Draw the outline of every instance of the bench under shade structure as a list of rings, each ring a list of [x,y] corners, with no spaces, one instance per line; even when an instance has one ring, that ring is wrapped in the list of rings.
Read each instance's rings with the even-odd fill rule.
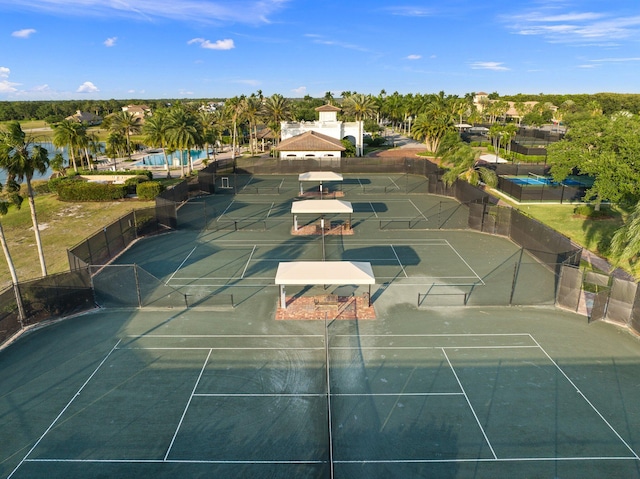
[[[353,207],[351,202],[340,200],[330,199],[332,200],[313,200],[293,201],[291,208],[291,212],[294,216],[294,231],[298,230],[297,214],[317,214],[322,215],[321,222],[323,230],[324,228],[324,214],[349,214],[349,224],[351,224],[351,216],[353,212]]]
[[[290,285],[300,286],[317,285],[334,285],[338,286],[347,285],[369,285],[369,307],[371,303],[371,285],[376,284],[371,264],[367,262],[333,261],[298,261],[296,262],[280,262],[276,273],[275,284],[280,287],[280,305],[282,309],[286,309],[286,295],[285,286]]]
[[[300,184],[300,195],[304,195],[303,183],[307,183],[311,182],[319,184],[319,190],[321,194],[323,191],[322,182],[343,182],[343,176],[337,173],[329,171],[311,171],[299,174],[298,180]]]

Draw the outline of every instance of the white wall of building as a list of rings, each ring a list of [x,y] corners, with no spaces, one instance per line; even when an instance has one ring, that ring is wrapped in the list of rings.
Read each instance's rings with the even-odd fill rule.
[[[335,120],[335,113],[331,112],[320,112],[321,118],[324,118],[323,113],[328,114],[332,121],[297,122],[281,122],[281,139],[284,140],[299,135],[308,131],[313,131],[340,140],[348,136],[355,138],[356,156],[362,156],[363,152],[363,140],[364,130],[362,121],[356,122],[349,122],[347,123]]]

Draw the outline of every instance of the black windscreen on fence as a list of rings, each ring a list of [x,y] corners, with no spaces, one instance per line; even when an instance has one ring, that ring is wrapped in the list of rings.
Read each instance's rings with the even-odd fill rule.
[[[510,234],[510,238],[531,253],[539,260],[550,266],[554,266],[560,264],[566,264],[579,265],[582,248],[578,247],[568,238],[549,227],[535,220],[524,215],[517,210],[511,209]]]
[[[22,329],[22,327],[19,316],[14,287],[12,285],[11,287],[1,292],[0,293],[0,344],[2,344]]]

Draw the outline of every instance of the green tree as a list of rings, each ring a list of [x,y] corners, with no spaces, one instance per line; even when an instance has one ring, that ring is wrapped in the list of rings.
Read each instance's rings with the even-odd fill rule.
[[[478,152],[464,142],[460,140],[457,134],[453,132],[448,132],[440,143],[437,154],[442,160],[442,164],[446,165],[447,169],[442,178],[446,185],[451,186],[458,178],[475,186],[479,185],[481,182],[491,187],[497,186],[498,180],[496,173],[489,168],[476,166]]]
[[[86,135],[86,127],[80,123],[69,120],[63,120],[63,121],[54,125],[53,130],[53,144],[57,147],[67,147],[75,173],[78,171],[75,155],[76,152],[80,146],[84,141],[83,139]]]
[[[618,264],[624,261],[632,261],[637,259],[640,254],[640,202],[638,202],[631,213],[626,220],[623,226],[615,232],[611,240],[610,249],[612,255]]]
[[[114,163],[114,170],[117,170],[117,158],[121,157],[126,155],[126,150],[127,144],[126,139],[123,134],[116,132],[111,132],[107,138],[106,143],[106,153],[108,157],[113,159]]]
[[[188,174],[191,174],[193,167],[191,153],[191,149],[198,145],[202,145],[202,132],[195,115],[181,106],[173,107],[169,116],[169,127],[167,133],[168,146],[182,151],[186,151],[188,159]],[[182,155],[179,163],[181,163],[181,175],[185,177]]]
[[[413,136],[416,140],[423,141],[431,152],[437,152],[441,141],[447,132],[451,131],[455,131],[454,123],[454,118],[451,112],[437,104],[432,104],[425,113],[418,115],[413,126]]]
[[[551,173],[555,181],[562,181],[575,170],[582,174],[589,175],[594,178],[593,186],[588,190],[586,198],[595,201],[597,208],[603,200],[633,204],[640,198],[640,162],[640,118],[636,115],[631,117],[623,116],[612,118],[600,116],[577,121],[571,126],[563,140],[548,146],[548,161],[551,165]]]
[[[43,174],[47,171],[49,163],[47,149],[35,143],[34,138],[25,134],[17,120],[7,123],[0,135],[0,166],[7,171],[8,178],[26,182],[28,198],[37,249],[43,277],[47,275],[47,271],[37,218],[35,202],[35,194],[32,187],[31,180],[36,172]]]
[[[167,110],[159,109],[151,116],[147,118],[142,128],[145,143],[150,146],[156,148],[161,148],[164,156],[165,170],[167,174],[167,178],[171,178],[170,170],[170,166],[167,153],[167,146],[168,142],[167,138],[169,129],[169,120]]]
[[[0,222],[0,244],[9,269],[19,314],[19,321],[23,327],[26,316],[20,292],[17,274],[8,246],[1,221]],[[20,186],[13,181],[8,180],[4,187],[0,183],[0,218],[7,214],[10,206],[13,206],[19,209],[23,200],[19,193]]]
[[[128,111],[121,110],[113,114],[108,118],[107,124],[109,131],[123,134],[127,140],[127,154],[130,161],[131,159],[132,148],[131,145],[131,136],[133,135],[140,134],[142,127],[142,123],[139,117]]]
[[[290,101],[279,94],[275,94],[266,98],[262,115],[270,129],[273,131],[276,138],[276,142],[279,142],[281,137],[281,122],[292,119],[292,106]]]

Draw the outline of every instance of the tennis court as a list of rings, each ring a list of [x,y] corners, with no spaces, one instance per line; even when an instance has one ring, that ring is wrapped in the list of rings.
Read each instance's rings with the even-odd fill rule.
[[[640,345],[637,339],[607,323],[588,324],[583,317],[553,308],[555,275],[507,239],[463,229],[459,204],[444,198],[409,194],[359,195],[353,201],[353,235],[292,235],[291,205],[299,185],[292,181],[291,195],[220,195],[192,200],[180,209],[180,230],[140,241],[95,276],[97,300],[108,307],[34,331],[0,353],[0,425],[7,440],[0,441],[0,478],[167,477],[346,478],[469,477],[640,478],[640,406],[636,384],[640,384]],[[280,261],[369,261],[377,281],[370,293],[377,319],[363,321],[275,320],[279,292],[274,280]],[[168,301],[176,292],[201,299],[233,295],[230,307],[189,307]],[[381,222],[421,216],[436,224],[461,224],[460,229],[385,227]],[[294,287],[293,294],[360,294],[363,287],[344,285]],[[266,221],[265,229],[211,229],[206,224],[227,218]],[[123,296],[153,295],[149,308],[128,307]],[[140,281],[147,290],[135,292]]]

